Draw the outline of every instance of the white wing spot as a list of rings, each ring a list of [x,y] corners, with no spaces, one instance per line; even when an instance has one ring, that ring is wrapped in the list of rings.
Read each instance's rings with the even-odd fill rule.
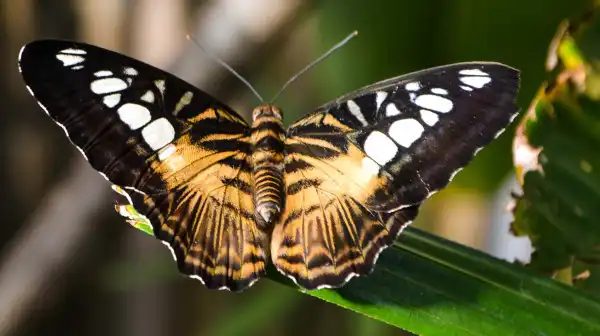
[[[85,50],[73,48],[69,48],[59,51],[62,53],[72,54],[83,55],[87,54],[87,52]]]
[[[480,76],[467,76],[465,77],[461,77],[459,78],[461,82],[470,86],[477,88],[481,88],[492,81],[490,77]]]
[[[176,105],[174,112],[173,110],[173,115],[178,115],[178,114],[186,105],[190,104],[193,97],[193,92],[189,91],[187,91],[187,92],[183,94],[179,101]]]
[[[106,175],[106,174],[103,173],[98,171],[98,172],[105,180],[110,182],[110,181]]]
[[[506,129],[507,128],[503,128],[501,129],[494,135],[494,139],[498,138]]]
[[[421,107],[442,113],[446,113],[451,111],[453,107],[453,104],[451,100],[446,98],[435,95],[427,94],[422,95],[418,95],[414,101],[415,104]]]
[[[74,66],[70,69],[75,70],[80,70],[84,68],[84,65],[77,65],[75,66]]]
[[[112,72],[108,70],[101,70],[96,72],[93,74],[97,77],[108,77],[113,75],[113,72]]]
[[[56,55],[56,58],[62,62],[65,67],[75,65],[77,64],[85,61],[85,58],[81,56],[75,55],[63,54],[60,54]]]
[[[165,81],[163,80],[155,80],[154,82],[156,87],[158,88],[162,95],[163,94],[164,94],[165,89],[166,89],[165,85]]]
[[[77,146],[77,145],[73,146],[81,153],[86,161],[90,161],[89,160],[86,154],[83,150],[83,149]],[[66,134],[66,129],[65,132]]]
[[[114,108],[115,106],[119,104],[121,98],[121,94],[117,93],[115,94],[111,94],[104,97],[103,98],[103,104],[110,108]]]
[[[480,70],[481,69],[462,69],[464,70],[460,70],[459,73],[460,75],[475,76],[489,76],[489,74]]]
[[[410,82],[405,85],[405,89],[408,91],[417,91],[421,88],[421,84],[418,82]]]
[[[376,175],[378,174],[380,170],[380,166],[374,161],[369,157],[364,157],[362,160],[362,168],[365,173],[369,175]]]
[[[452,173],[451,174],[448,180],[449,180],[450,183],[454,178],[463,168],[459,168]]]
[[[130,103],[126,103],[120,107],[117,111],[119,116],[122,121],[128,125],[131,130],[135,130],[140,128],[150,122],[152,118],[149,109],[141,105]]]
[[[173,257],[174,261],[177,261],[177,258],[174,250],[173,247],[170,246],[170,244],[164,241],[159,241],[168,248],[171,253],[172,257]],[[204,281],[200,278],[196,276],[196,278],[202,282],[204,285]],[[189,276],[192,278],[194,278],[194,276]]]
[[[424,127],[415,119],[402,119],[396,121],[390,126],[389,131],[389,136],[393,139],[399,144],[407,148],[411,146],[417,139],[419,139],[424,131]]]
[[[118,78],[110,77],[112,78],[103,78],[95,80],[91,83],[90,89],[97,94],[102,94],[116,92],[121,91],[127,88],[128,84],[124,81]]]
[[[18,60],[20,61],[22,57],[22,54],[25,49],[25,46],[22,46],[19,52],[18,56]]]
[[[473,91],[473,88],[470,87],[465,85],[459,85],[459,87],[465,91]]]
[[[143,94],[140,99],[143,101],[150,103],[154,103],[155,99],[154,93],[150,90],[147,91]]]
[[[35,95],[31,88],[27,85],[26,86],[25,84],[26,88],[31,96],[35,97]]]
[[[382,166],[389,162],[390,160],[394,158],[398,150],[398,149],[394,142],[388,137],[380,131],[372,131],[367,137],[364,142],[363,147],[366,154],[370,157],[377,163]]]
[[[137,70],[131,67],[126,67],[123,69],[123,73],[126,75],[131,76],[136,76],[140,73]]]
[[[348,109],[352,115],[356,117],[356,119],[360,121],[363,126],[367,126],[369,124],[368,123],[363,114],[358,104],[352,100],[348,100],[346,103]]]
[[[57,122],[55,122],[57,126],[58,125],[61,128],[67,137],[70,138],[67,128],[63,125]],[[41,104],[39,105],[43,107]],[[76,145],[75,147],[77,147]]]
[[[376,109],[379,110],[382,104],[387,97],[388,93],[383,91],[381,91],[376,93]]]
[[[125,189],[134,191],[135,192],[142,195],[147,195],[146,193],[134,187],[130,186],[124,186]]]
[[[38,101],[37,104],[38,102],[38,104],[47,115],[50,115],[49,111],[47,109],[43,104]],[[65,127],[63,126],[62,125],[57,123],[59,125],[64,129],[64,130],[66,134],[66,129],[63,128]]]
[[[158,154],[158,157],[160,161],[164,161],[176,152],[176,146],[172,144],[169,144],[169,145],[161,149]]]
[[[390,117],[391,116],[399,115],[400,113],[400,112],[394,103],[389,103],[386,107],[386,116]]]
[[[421,119],[428,125],[431,126],[435,125],[439,120],[439,118],[437,114],[432,112],[428,110],[422,109],[420,112]]]
[[[157,150],[163,147],[173,141],[175,137],[175,131],[173,126],[166,118],[160,118],[155,120],[143,128],[141,132],[144,140],[153,150]]]
[[[448,91],[442,88],[432,88],[431,91],[432,93],[440,95],[448,95]]]

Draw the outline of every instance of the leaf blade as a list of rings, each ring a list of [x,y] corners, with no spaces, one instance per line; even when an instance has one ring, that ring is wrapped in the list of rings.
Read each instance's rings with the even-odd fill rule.
[[[400,242],[382,254],[375,272],[367,277],[352,280],[346,287],[334,290],[308,291],[308,294],[395,326],[415,333],[431,335],[558,335],[571,334],[590,335],[600,332],[600,305],[573,289],[519,267],[496,259],[477,251],[410,228],[400,237]],[[270,269],[267,277],[276,281],[293,285]]]

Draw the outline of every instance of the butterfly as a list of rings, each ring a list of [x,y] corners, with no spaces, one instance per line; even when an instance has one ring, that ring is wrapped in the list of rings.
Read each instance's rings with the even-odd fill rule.
[[[469,162],[478,151],[501,133],[519,112],[515,102],[519,87],[519,71],[502,64],[490,62],[457,63],[428,69],[385,80],[350,93],[324,105],[284,128],[282,110],[270,103],[254,108],[250,124],[225,104],[173,75],[121,54],[87,44],[56,40],[39,40],[23,46],[19,56],[19,68],[28,89],[45,112],[59,125],[92,166],[120,191],[139,215],[151,225],[154,236],[171,249],[180,272],[200,280],[207,288],[240,291],[250,286],[263,275],[269,262],[301,287],[311,289],[343,286],[352,276],[367,275],[372,271],[378,256],[417,215],[421,203],[448,184],[456,173]]]

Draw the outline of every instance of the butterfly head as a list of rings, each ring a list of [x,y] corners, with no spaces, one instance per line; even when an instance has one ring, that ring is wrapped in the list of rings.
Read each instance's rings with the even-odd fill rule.
[[[282,120],[283,115],[280,109],[274,105],[266,104],[267,105],[262,105],[257,107],[253,110],[252,117],[254,122],[262,118],[268,117],[271,118],[273,117]]]

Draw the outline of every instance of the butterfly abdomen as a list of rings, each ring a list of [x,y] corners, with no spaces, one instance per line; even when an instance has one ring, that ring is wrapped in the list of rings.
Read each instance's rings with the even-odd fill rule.
[[[273,223],[279,216],[282,206],[284,148],[285,134],[283,126],[281,113],[278,108],[268,105],[257,107],[253,112],[253,120],[251,140],[253,147],[252,160],[253,168],[252,173],[254,185],[254,194],[257,222],[265,225]]]

